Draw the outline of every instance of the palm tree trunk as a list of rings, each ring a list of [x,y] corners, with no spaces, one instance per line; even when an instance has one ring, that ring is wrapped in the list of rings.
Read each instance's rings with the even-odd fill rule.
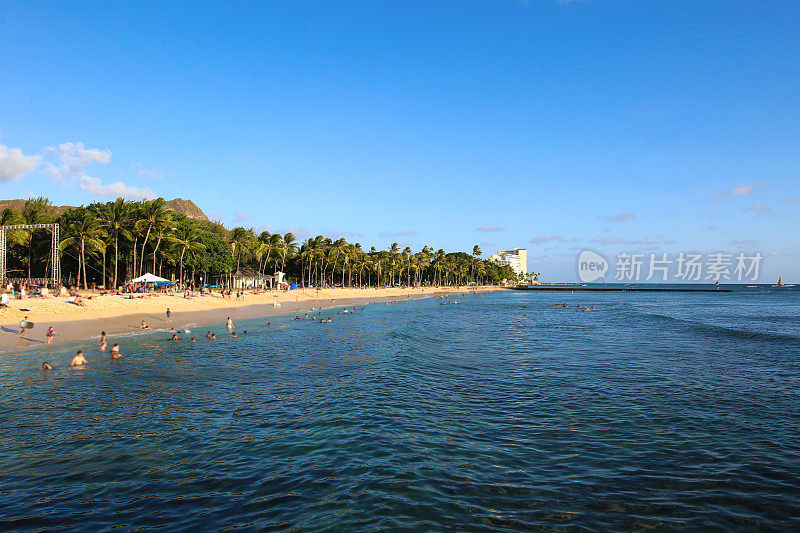
[[[86,273],[85,249],[85,241],[82,237],[81,242],[81,260],[83,267],[83,280],[84,290],[88,290],[87,284]]]
[[[113,288],[117,287],[118,262],[118,230],[115,233],[115,250],[114,269],[113,284]]]
[[[179,283],[180,285],[183,281],[182,274],[182,263],[185,251],[186,251],[186,247],[184,245],[180,258],[179,277]]]
[[[146,244],[149,239],[149,236],[152,225],[151,224],[148,228],[143,244],[141,248],[141,252],[139,272],[141,275],[143,268],[143,264],[145,256],[145,248]]]
[[[138,235],[135,236],[135,237],[133,249],[133,257],[132,274],[132,278],[136,278],[137,276],[136,268],[137,262],[137,253]]]

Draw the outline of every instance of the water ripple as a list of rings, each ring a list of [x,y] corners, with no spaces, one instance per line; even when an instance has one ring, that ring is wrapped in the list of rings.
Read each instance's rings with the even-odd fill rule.
[[[4,355],[0,368],[0,528],[20,531],[170,528],[176,530],[437,530],[504,531],[575,528],[591,530],[666,529],[800,529],[800,449],[796,437],[800,412],[797,304],[786,295],[702,295],[702,312],[687,295],[596,294],[592,295],[508,293],[460,298],[464,305],[440,306],[437,300],[372,306],[351,316],[338,316],[330,326],[278,318],[269,330],[257,319],[241,325],[252,333],[234,340],[215,327],[221,339],[190,345],[170,342],[159,332],[127,339],[124,359],[111,362],[90,350],[88,368],[74,371],[65,366],[77,345]],[[35,370],[43,356],[56,366],[50,373]],[[595,312],[575,313],[575,303],[595,305]],[[571,308],[554,307],[566,298]]]

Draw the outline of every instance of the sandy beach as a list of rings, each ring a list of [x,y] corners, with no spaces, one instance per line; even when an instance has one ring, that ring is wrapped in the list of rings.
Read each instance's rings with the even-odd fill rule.
[[[416,298],[447,294],[459,294],[467,292],[501,290],[501,286],[427,288],[307,289],[261,293],[248,292],[241,298],[223,298],[218,293],[186,299],[181,293],[173,295],[155,293],[142,298],[129,299],[120,295],[93,295],[92,299],[85,298],[85,307],[77,306],[60,297],[36,298],[10,301],[9,307],[0,311],[0,350],[5,351],[27,348],[45,343],[48,326],[53,326],[56,332],[54,343],[95,337],[105,330],[109,336],[139,332],[141,322],[145,321],[153,330],[221,323],[230,315],[234,321],[239,319],[292,314],[307,310],[313,307],[327,307],[351,304]],[[36,325],[21,338],[19,323],[25,316]],[[172,311],[171,322],[167,322],[166,311],[168,307]]]

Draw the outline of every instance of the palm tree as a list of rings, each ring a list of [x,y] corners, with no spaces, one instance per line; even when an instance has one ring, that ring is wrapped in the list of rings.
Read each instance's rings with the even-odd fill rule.
[[[145,256],[145,248],[149,239],[152,230],[157,226],[164,224],[170,216],[169,211],[163,198],[159,198],[150,202],[146,202],[142,207],[141,219],[136,222],[136,229],[144,232],[144,240],[141,247],[141,255],[140,260],[139,273],[143,272],[143,264]]]
[[[406,266],[407,274],[407,285],[410,285],[410,257],[412,253],[412,249],[406,245],[402,252],[402,259]]]
[[[18,211],[11,208],[5,208],[0,215],[0,226],[5,226],[22,224],[24,223]],[[21,230],[7,230],[6,233],[7,240],[21,245],[26,242],[26,237]]]
[[[78,265],[78,285],[80,285],[81,277],[82,272],[84,290],[87,290],[86,261],[86,254],[87,248],[90,253],[100,251],[104,245],[103,239],[107,236],[102,223],[92,212],[85,212],[82,218],[68,222],[65,228],[65,233],[69,236],[61,241],[60,246],[62,250],[71,246],[75,246],[79,250]]]
[[[471,270],[474,274],[475,260],[476,258],[482,255],[482,251],[480,247],[476,244],[473,248],[472,254],[473,258],[472,263]]]
[[[160,244],[170,236],[174,228],[171,213],[169,210],[166,217],[157,224],[153,226],[151,235],[155,240],[155,245],[153,251],[153,273],[156,274],[156,262],[157,252],[160,246]],[[163,257],[161,262],[159,262],[158,271],[158,275],[161,276],[161,265],[163,262]]]
[[[196,225],[192,224],[186,224],[179,226],[174,234],[167,239],[181,249],[179,261],[179,283],[183,282],[182,272],[183,270],[183,261],[187,252],[191,255],[205,251],[205,246],[201,241],[201,234]]]
[[[40,197],[28,199],[25,203],[21,213],[21,224],[48,224],[53,222],[57,216],[54,208],[50,200],[40,196]],[[22,230],[23,242],[27,249],[27,278],[31,277],[33,242],[33,238],[36,230]]]
[[[390,285],[394,285],[394,271],[397,264],[397,257],[399,254],[399,244],[396,242],[391,245],[389,250],[390,254],[389,268],[390,272]]]
[[[237,265],[236,270],[238,273],[241,263],[242,257],[251,252],[256,240],[252,229],[246,229],[242,227],[237,227],[232,230],[230,238],[232,251],[237,260]]]
[[[446,259],[446,255],[443,249],[439,249],[437,252],[434,260],[435,264],[436,272],[438,272],[438,285],[442,285],[442,271]],[[436,275],[433,283],[436,285]]]
[[[115,252],[114,261],[113,287],[117,287],[119,250],[119,238],[130,240],[132,239],[131,228],[131,204],[127,202],[122,198],[117,198],[114,202],[110,204],[110,208],[102,211],[101,218],[103,226],[106,231],[109,235],[113,235]]]
[[[283,242],[281,245],[282,258],[281,271],[283,271],[285,267],[285,262],[287,255],[287,252],[290,257],[297,249],[296,239],[292,232],[287,232],[283,238]]]

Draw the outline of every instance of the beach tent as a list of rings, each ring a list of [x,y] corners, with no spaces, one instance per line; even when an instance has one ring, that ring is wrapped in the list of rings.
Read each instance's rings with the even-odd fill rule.
[[[154,275],[150,273],[147,273],[142,276],[138,278],[131,280],[131,283],[172,283],[168,280]]]

